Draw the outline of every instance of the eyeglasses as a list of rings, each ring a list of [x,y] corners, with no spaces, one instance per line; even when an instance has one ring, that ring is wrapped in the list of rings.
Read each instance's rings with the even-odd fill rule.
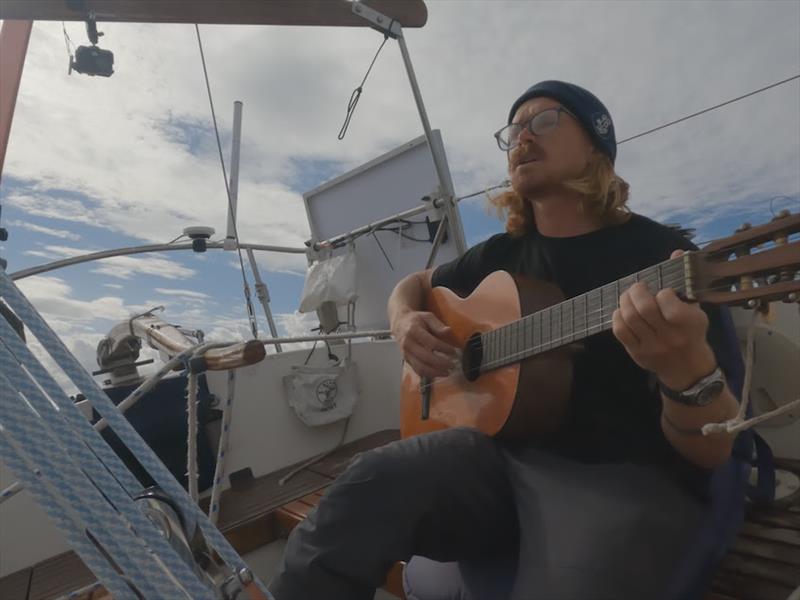
[[[496,132],[494,135],[501,150],[506,152],[512,149],[518,145],[519,136],[523,129],[527,127],[531,134],[538,136],[545,135],[557,127],[561,112],[564,112],[574,117],[570,111],[563,107],[556,107],[543,110],[535,115],[530,119],[522,123],[512,123]]]

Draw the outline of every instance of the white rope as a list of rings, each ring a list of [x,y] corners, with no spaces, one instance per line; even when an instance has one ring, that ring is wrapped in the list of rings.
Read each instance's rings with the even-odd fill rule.
[[[209,508],[209,519],[215,526],[219,518],[220,506],[221,483],[225,472],[225,460],[228,444],[230,424],[232,412],[232,406],[235,390],[235,370],[229,370],[227,381],[227,396],[225,405],[223,409],[222,421],[211,497]]]
[[[198,499],[197,439],[198,433],[197,402],[198,389],[197,373],[189,373],[188,377],[187,410],[188,419],[187,432],[187,469],[188,491],[189,495],[193,502],[197,503]]]
[[[701,430],[704,435],[723,432],[728,433],[737,433],[751,428],[763,422],[800,407],[800,398],[767,413],[749,419],[745,419],[747,409],[749,404],[752,375],[755,326],[757,320],[761,313],[757,310],[753,310],[753,314],[748,328],[746,346],[745,369],[745,375],[742,392],[742,398],[737,416],[724,422],[714,423],[709,423],[703,426]]]

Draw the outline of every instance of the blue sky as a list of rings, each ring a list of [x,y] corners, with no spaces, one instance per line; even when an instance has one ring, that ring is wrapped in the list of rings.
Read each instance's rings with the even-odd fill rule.
[[[408,44],[432,124],[441,129],[457,194],[467,194],[504,179],[504,159],[490,135],[504,123],[508,107],[524,88],[541,79],[562,78],[592,89],[609,106],[621,139],[800,72],[800,5],[796,2],[565,2],[431,2],[427,27],[407,32]],[[189,225],[212,225],[222,235],[226,216],[224,190],[193,26],[102,24],[102,45],[115,51],[117,72],[109,80],[68,74],[61,23],[35,23],[0,189],[3,223],[12,236],[0,249],[13,271],[80,252],[169,241]],[[201,28],[226,160],[229,156],[233,99],[245,102],[240,189],[240,230],[242,241],[300,247],[308,237],[302,193],[422,134],[396,43],[388,42],[370,75],[344,142],[336,140],[348,100],[382,39],[375,31],[216,26]],[[618,170],[632,185],[631,208],[654,218],[698,228],[698,241],[728,234],[743,221],[760,222],[770,218],[770,198],[774,209],[800,207],[800,83],[796,81],[619,147]],[[173,252],[73,267],[23,282],[23,289],[87,366],[93,367],[93,349],[100,337],[130,312],[165,303],[167,319],[214,333],[248,335],[235,254],[217,251],[201,255]],[[259,260],[282,332],[300,333],[310,326],[294,314],[303,282],[304,256],[262,255]],[[503,228],[480,197],[461,204],[467,242],[473,244]],[[66,24],[73,42],[86,44],[82,24]]]

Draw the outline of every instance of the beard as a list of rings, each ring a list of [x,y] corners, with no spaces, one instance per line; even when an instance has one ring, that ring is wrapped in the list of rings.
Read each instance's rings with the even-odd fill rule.
[[[564,183],[581,177],[585,174],[586,165],[564,164],[563,161],[548,155],[538,146],[528,143],[518,145],[508,156],[510,185],[518,195],[529,200],[534,200],[541,197],[551,197],[568,191]],[[550,164],[555,159],[556,165]]]

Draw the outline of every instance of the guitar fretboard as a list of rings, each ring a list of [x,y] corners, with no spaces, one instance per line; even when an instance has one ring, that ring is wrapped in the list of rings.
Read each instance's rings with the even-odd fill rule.
[[[612,314],[619,306],[619,299],[622,293],[636,282],[645,282],[652,294],[669,287],[680,293],[685,292],[686,282],[683,258],[674,258],[529,315],[521,319],[481,335],[483,354],[480,371],[486,371],[508,365],[543,352],[576,342],[612,327]]]

